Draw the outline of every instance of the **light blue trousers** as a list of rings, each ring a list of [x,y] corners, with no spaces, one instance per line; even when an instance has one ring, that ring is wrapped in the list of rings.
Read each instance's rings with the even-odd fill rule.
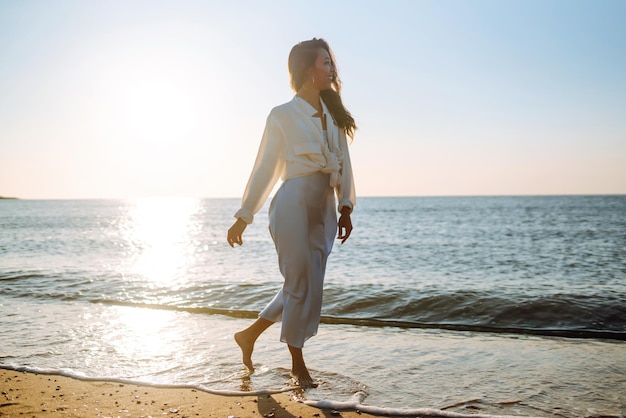
[[[337,231],[337,219],[334,189],[329,186],[329,175],[319,172],[309,175],[286,180],[279,189],[272,201],[269,211],[270,231],[277,251],[279,267],[284,279],[283,287],[258,316],[273,322],[282,321],[281,335],[280,340],[294,347],[302,348],[305,341],[317,333],[320,320],[324,279],[327,260],[332,248]]]

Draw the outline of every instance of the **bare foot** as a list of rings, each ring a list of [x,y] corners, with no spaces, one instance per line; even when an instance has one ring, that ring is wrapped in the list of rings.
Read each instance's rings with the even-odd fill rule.
[[[306,366],[302,365],[302,367],[292,368],[291,374],[294,379],[300,387],[307,388],[314,388],[318,387],[318,384],[314,382]]]
[[[264,318],[258,318],[255,322],[243,331],[237,332],[234,336],[235,341],[239,346],[242,352],[242,360],[244,365],[248,368],[250,372],[254,372],[254,369],[251,357],[253,352],[254,346],[257,339],[265,330],[274,323]]]
[[[254,372],[254,369],[251,357],[253,352],[254,346],[254,340],[250,340],[246,335],[245,331],[242,331],[235,334],[234,338],[236,342],[239,346],[242,352],[242,360],[244,365],[248,368],[250,372]]]
[[[302,349],[298,348],[288,345],[289,350],[292,357],[292,368],[291,373],[292,377],[296,380],[298,385],[304,388],[313,388],[318,387],[318,384],[314,383],[312,378],[305,364],[302,353]]]

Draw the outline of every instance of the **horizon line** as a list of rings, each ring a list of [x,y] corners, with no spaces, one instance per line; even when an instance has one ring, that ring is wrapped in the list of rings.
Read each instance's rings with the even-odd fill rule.
[[[433,195],[366,195],[360,196],[357,198],[455,198],[488,197],[568,197],[601,196],[626,196],[626,192],[622,193],[540,193],[518,194],[465,194]],[[196,199],[200,200],[215,199],[241,199],[241,197],[205,197],[178,195],[152,195],[148,196],[112,197],[69,197],[65,198],[61,197],[41,198],[27,198],[0,196],[0,200],[42,201],[44,200],[55,201],[65,200],[66,201],[91,200],[124,200],[147,199]],[[268,200],[272,198],[274,196],[269,196]]]

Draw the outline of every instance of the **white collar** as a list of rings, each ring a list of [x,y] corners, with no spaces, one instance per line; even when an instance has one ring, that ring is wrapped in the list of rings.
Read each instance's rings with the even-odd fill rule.
[[[307,101],[304,99],[294,94],[292,101],[299,109],[302,113],[306,114],[311,117],[318,113],[318,110]],[[322,106],[322,114],[327,117],[327,121],[331,120],[336,127],[337,124],[332,115],[329,111],[324,101],[320,97],[320,101]]]

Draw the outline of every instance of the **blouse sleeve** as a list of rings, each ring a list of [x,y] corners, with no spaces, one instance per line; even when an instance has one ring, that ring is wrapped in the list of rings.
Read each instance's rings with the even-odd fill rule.
[[[260,210],[285,168],[285,140],[283,132],[275,116],[271,112],[267,119],[265,128],[254,166],[243,195],[241,208],[236,212],[235,217],[240,218],[248,224],[252,223],[254,215]]]
[[[339,143],[343,155],[342,170],[341,174],[342,178],[341,184],[337,191],[338,211],[340,211],[344,207],[348,207],[351,211],[356,204],[356,196],[354,180],[350,156],[345,133],[340,128]]]

